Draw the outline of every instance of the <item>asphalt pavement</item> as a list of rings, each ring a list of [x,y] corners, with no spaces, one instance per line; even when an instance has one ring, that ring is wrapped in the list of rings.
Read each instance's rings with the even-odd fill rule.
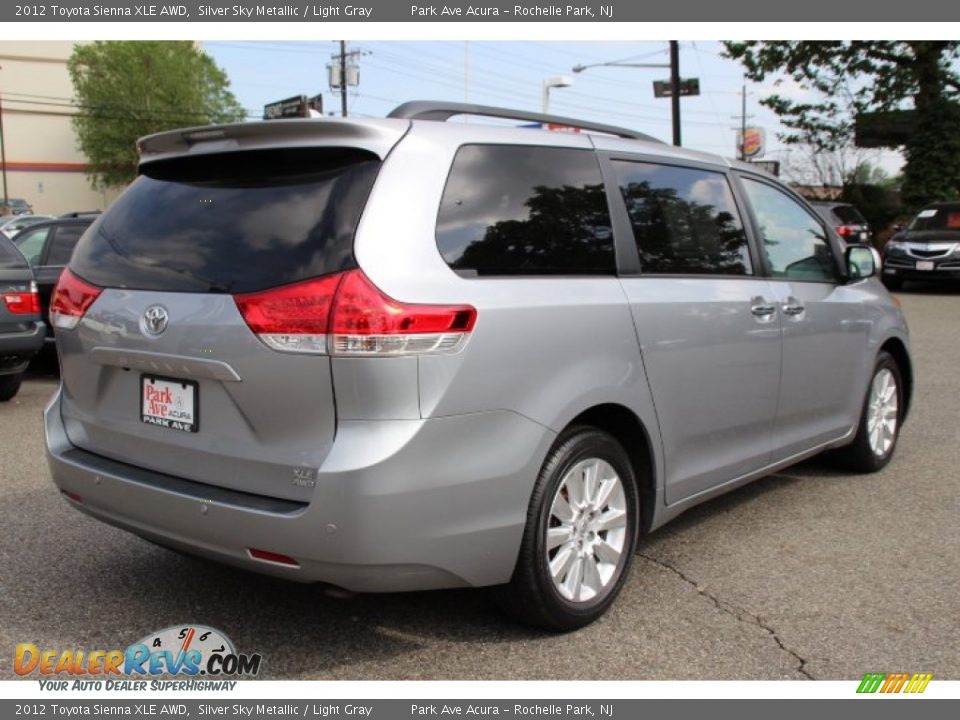
[[[121,649],[152,631],[179,623],[202,623],[224,631],[241,651],[263,655],[262,678],[284,679],[859,679],[866,672],[932,672],[937,679],[960,679],[960,367],[960,288],[915,288],[899,294],[911,325],[917,383],[912,410],[893,462],[880,474],[861,476],[837,471],[821,460],[797,466],[694,509],[641,542],[633,571],[618,602],[605,618],[580,632],[556,636],[526,629],[501,617],[480,590],[331,598],[316,587],[287,583],[176,554],[90,519],[67,506],[49,480],[44,453],[41,411],[57,385],[49,358],[31,376],[15,401],[0,406],[0,679],[12,679],[14,645],[29,641],[47,649]]]

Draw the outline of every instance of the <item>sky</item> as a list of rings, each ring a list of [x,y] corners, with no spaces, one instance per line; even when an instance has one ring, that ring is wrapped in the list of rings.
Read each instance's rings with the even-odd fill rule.
[[[653,96],[653,81],[669,79],[668,68],[592,67],[574,75],[572,66],[612,62],[668,64],[668,42],[458,41],[390,41],[348,41],[348,50],[359,50],[360,83],[348,93],[348,113],[360,117],[380,117],[407,100],[440,100],[475,103],[541,112],[543,80],[560,75],[573,77],[574,85],[550,91],[550,113],[627,127],[671,141],[670,99]],[[699,79],[701,96],[683,97],[681,111],[684,146],[730,157],[736,156],[735,128],[740,124],[742,89],[746,83],[748,124],[763,128],[768,138],[765,158],[790,163],[790,149],[776,139],[781,127],[775,114],[759,104],[760,99],[774,91],[798,99],[811,96],[788,79],[774,88],[772,78],[761,84],[746,82],[739,63],[721,56],[722,45],[715,41],[680,42],[680,77]],[[224,41],[203,42],[204,48],[229,75],[234,93],[253,119],[262,116],[263,104],[293,96],[323,94],[325,111],[340,113],[340,97],[329,89],[327,65],[339,48],[339,41]],[[898,172],[903,161],[897,152],[877,151],[874,161],[892,175]]]

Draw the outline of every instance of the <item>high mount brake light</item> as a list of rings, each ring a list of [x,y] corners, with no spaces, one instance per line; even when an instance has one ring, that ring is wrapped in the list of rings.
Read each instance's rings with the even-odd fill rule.
[[[75,328],[86,312],[103,290],[87,283],[76,276],[68,269],[62,272],[53,294],[50,312],[51,322],[55,328],[70,330]]]
[[[358,269],[256,293],[235,296],[235,301],[246,322],[257,336],[271,348],[287,352],[357,356],[389,356],[456,352],[467,339],[476,321],[476,309],[468,305],[429,305],[398,302],[383,293]]]

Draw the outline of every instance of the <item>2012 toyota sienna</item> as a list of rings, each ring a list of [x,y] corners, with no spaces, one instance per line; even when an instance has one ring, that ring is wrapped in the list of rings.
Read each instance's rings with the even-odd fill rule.
[[[52,477],[67,501],[87,514],[163,545],[288,579],[368,592],[494,586],[503,607],[527,622],[558,630],[583,626],[607,610],[624,583],[639,535],[656,529],[689,507],[829,448],[856,471],[878,471],[891,459],[910,399],[912,375],[905,318],[879,281],[876,251],[855,244],[842,253],[839,239],[805,202],[776,179],[745,164],[665,145],[630,130],[486,107],[414,102],[379,120],[290,120],[183,129],[143,138],[139,177],[83,236],[55,292],[52,308],[62,366],[62,384],[45,414]],[[584,131],[559,133],[486,122],[444,123],[457,114],[558,122]]]

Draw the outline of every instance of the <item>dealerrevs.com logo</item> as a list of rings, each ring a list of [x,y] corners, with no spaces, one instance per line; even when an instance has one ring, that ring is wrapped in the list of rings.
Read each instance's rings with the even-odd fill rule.
[[[73,678],[75,689],[146,689],[144,680],[134,684],[114,680],[119,676],[129,678],[167,676],[219,678],[255,677],[260,669],[261,655],[238,653],[232,641],[224,634],[216,629],[200,625],[181,625],[169,627],[146,636],[123,650],[42,649],[31,643],[17,644],[14,656],[14,672],[20,676],[38,675],[47,679],[66,676]],[[70,682],[44,682],[51,689],[66,689]],[[111,687],[84,687],[105,680]],[[160,689],[160,684],[154,683],[150,689]],[[207,686],[213,683],[203,683],[204,689],[217,689]]]

